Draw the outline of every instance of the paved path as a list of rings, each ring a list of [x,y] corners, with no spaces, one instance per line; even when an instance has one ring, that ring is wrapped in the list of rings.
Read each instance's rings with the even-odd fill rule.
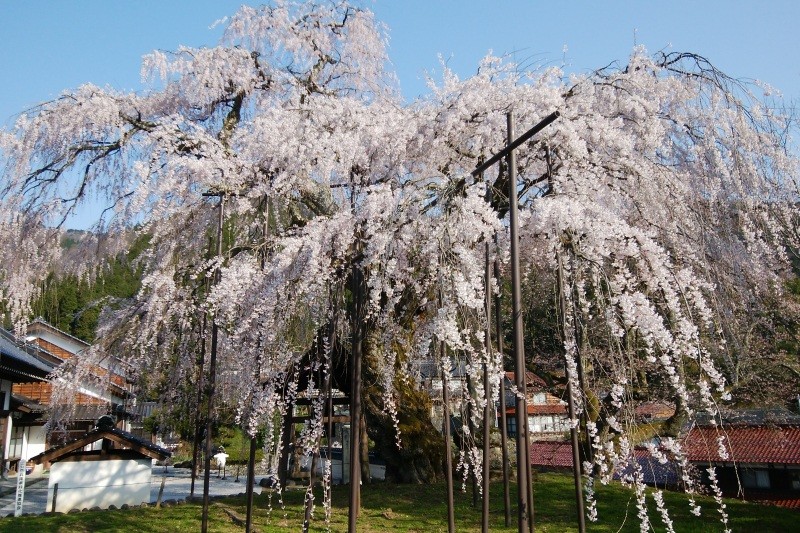
[[[189,496],[191,481],[190,470],[168,467],[166,474],[163,466],[153,467],[151,486],[150,503],[156,503],[162,480],[165,479],[162,501],[171,500],[183,500]],[[23,503],[23,513],[33,513],[38,514],[45,511],[47,500],[47,475],[39,475],[29,476]],[[240,476],[237,483],[234,475],[229,475],[224,479],[216,478],[216,471],[212,471],[209,494],[213,496],[227,496],[245,493],[247,489],[244,476]],[[14,513],[16,478],[11,478],[0,482],[0,493],[5,493],[0,499],[0,518]],[[202,476],[196,480],[195,489],[195,496],[202,496],[203,486],[203,480]],[[261,491],[261,486],[254,486],[254,492],[257,496]]]

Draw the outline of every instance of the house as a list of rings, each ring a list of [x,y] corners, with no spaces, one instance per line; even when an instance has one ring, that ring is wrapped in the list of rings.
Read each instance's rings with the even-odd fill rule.
[[[570,429],[567,404],[558,397],[547,391],[547,384],[532,372],[526,370],[528,426],[531,438],[535,440],[562,440],[567,438]],[[443,395],[443,382],[439,366],[433,358],[419,361],[412,372],[419,376],[422,387],[431,396],[431,420],[435,427],[441,428],[443,419],[442,399]],[[468,376],[465,363],[457,360],[448,377],[449,405],[451,417],[459,420],[462,416],[463,391],[468,385]],[[515,376],[514,372],[506,372],[504,376],[508,436],[516,436],[515,397],[513,390]],[[497,418],[500,414],[498,405]]]
[[[526,379],[527,389],[526,393],[529,436],[533,440],[563,440],[567,438],[570,428],[567,403],[546,390],[548,385],[542,379],[531,372],[526,371]],[[506,415],[508,436],[516,436],[515,397],[512,388],[515,382],[515,372],[505,372],[505,389]]]
[[[0,446],[2,446],[2,470],[3,476],[23,454],[22,433],[19,428],[23,426],[26,419],[36,416],[37,407],[13,396],[12,391],[15,385],[22,384],[44,383],[54,367],[39,357],[38,350],[15,337],[12,333],[0,328]],[[38,429],[28,427],[26,437],[33,445],[28,448],[27,455],[35,454],[45,448],[37,448],[36,442],[44,442],[44,433]]]
[[[48,487],[47,511],[66,512],[71,510],[98,507],[102,509],[112,506],[133,505],[149,502],[153,459],[163,461],[172,454],[167,450],[115,427],[113,419],[102,416],[96,428],[78,438],[51,448],[31,458],[34,464],[51,463]]]
[[[719,487],[726,496],[796,508],[800,508],[800,417],[787,411],[779,410],[760,410],[738,411],[721,414],[713,425],[709,417],[700,417],[684,437],[683,445],[688,461],[698,469],[704,482],[708,482],[707,467],[715,467]]]
[[[53,385],[48,380],[20,382],[11,385],[12,399],[26,410],[26,414],[19,419],[10,437],[12,443],[21,443],[24,432],[32,454],[43,451],[46,447],[71,440],[78,435],[82,435],[92,428],[99,417],[106,414],[118,416],[120,428],[128,430],[125,404],[131,395],[131,385],[127,382],[120,360],[110,357],[93,370],[93,379],[80,383],[75,405],[68,422],[48,435],[44,426],[47,421],[47,411],[52,408]],[[28,327],[25,345],[32,354],[52,371],[71,358],[79,357],[89,348],[89,344],[53,326],[42,319],[37,317]]]
[[[419,362],[415,370],[421,381],[422,389],[426,391],[431,399],[431,409],[430,416],[434,427],[443,428],[443,381],[439,365],[434,359],[430,358]],[[451,417],[459,418],[462,405],[462,392],[467,385],[467,377],[466,366],[463,361],[456,361],[448,377],[449,409]]]

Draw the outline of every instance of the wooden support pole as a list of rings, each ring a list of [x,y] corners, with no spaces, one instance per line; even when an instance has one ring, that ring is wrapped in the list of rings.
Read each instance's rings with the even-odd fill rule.
[[[510,216],[512,299],[513,344],[515,381],[518,392],[515,404],[517,456],[518,510],[518,533],[526,533],[529,528],[529,512],[528,488],[530,484],[529,469],[529,451],[527,447],[527,408],[525,396],[526,392],[524,342],[521,306],[521,283],[519,253],[518,218],[518,201],[516,177],[516,160],[513,150],[508,151],[509,192]],[[507,114],[508,143],[512,144],[514,137],[513,112]]]
[[[447,496],[448,522],[448,533],[455,533],[454,518],[454,504],[452,470],[452,459],[450,421],[450,412],[449,381],[448,377],[449,373],[449,364],[446,369],[444,363],[446,359],[447,350],[445,342],[440,342],[440,351],[442,363],[442,380],[443,390],[442,394],[443,406],[443,425],[445,445],[445,473]]]
[[[245,529],[246,533],[251,533],[252,529],[252,516],[254,495],[255,475],[255,459],[257,448],[257,436],[250,436],[250,444],[246,480],[248,484],[246,494],[247,503]]]
[[[212,331],[207,386],[207,396],[205,463],[202,519],[201,528],[202,533],[208,533],[208,520],[210,481],[210,465],[212,450],[212,436],[216,370],[216,363],[218,347],[218,324],[215,317],[212,321]],[[224,219],[225,194],[221,192],[220,196],[217,235],[217,259],[222,257],[222,234]],[[214,274],[214,283],[218,284],[222,275],[218,264]]]
[[[56,512],[57,506],[57,497],[58,493],[59,483],[55,483],[53,487],[53,494],[52,501],[51,512]]]
[[[490,244],[488,239],[485,244],[485,303],[486,324],[485,331],[485,351],[483,367],[483,384],[485,399],[483,415],[483,453],[482,476],[483,485],[482,490],[482,532],[487,533],[489,528],[490,462],[490,455],[491,449],[490,444],[491,424],[493,407],[491,391],[491,384],[489,372],[492,351],[491,332],[491,277]]]
[[[348,528],[348,533],[356,533],[356,524],[360,509],[360,488],[361,472],[360,457],[361,431],[361,382],[362,360],[362,326],[363,282],[362,278],[363,274],[359,265],[355,264],[352,270],[353,282],[354,314],[352,324],[351,376],[351,398],[350,413],[351,419],[350,430],[351,434],[350,449],[350,482]]]
[[[504,499],[504,518],[506,527],[510,527],[510,479],[508,449],[508,433],[505,379],[507,378],[504,371],[500,379],[499,399],[500,403],[500,422],[501,440]],[[498,293],[495,297],[495,304],[494,309],[497,350],[501,359],[501,368],[505,369],[504,356],[503,336],[501,318],[501,297]],[[496,257],[493,268],[495,279],[500,279],[499,262]],[[495,245],[497,245],[498,238],[495,234]]]
[[[579,437],[578,439],[579,426],[574,424],[576,420],[576,411],[572,385],[573,379],[578,377],[570,375],[569,368],[566,368],[567,382],[568,409],[571,425],[570,430],[572,454],[575,499],[579,533],[585,533],[586,529],[584,506],[582,490],[581,462],[580,458]],[[567,336],[565,291],[563,259],[559,252],[557,258],[557,288],[559,296],[559,308],[564,336]]]
[[[199,335],[201,343],[200,355],[197,362],[198,384],[195,423],[195,434],[192,449],[192,467],[190,489],[190,498],[194,497],[196,479],[199,473],[200,447],[200,443],[202,439],[203,429],[202,401],[204,390],[204,370],[206,350],[206,342],[205,335],[207,319],[207,314],[202,312],[203,317],[201,322]]]

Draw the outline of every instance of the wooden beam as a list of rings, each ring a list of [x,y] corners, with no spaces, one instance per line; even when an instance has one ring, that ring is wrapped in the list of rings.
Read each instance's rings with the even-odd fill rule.
[[[131,440],[113,430],[95,430],[75,440],[58,447],[52,448],[28,460],[35,464],[39,464],[45,461],[53,462],[70,453],[102,439],[106,439],[116,443],[154,459],[163,460],[170,456],[169,452],[162,452],[149,446]]]

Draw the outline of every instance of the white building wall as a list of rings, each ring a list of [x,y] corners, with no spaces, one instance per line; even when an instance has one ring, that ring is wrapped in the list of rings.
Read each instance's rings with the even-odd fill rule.
[[[27,428],[27,439],[28,449],[26,458],[30,458],[42,453],[46,450],[46,430],[44,426],[31,426]]]
[[[10,402],[12,390],[13,381],[5,380],[0,380],[0,392],[4,393],[4,399],[3,404],[0,408],[1,409],[7,412],[10,408]]]
[[[112,505],[119,507],[124,504],[133,505],[149,502],[150,496],[151,470],[152,460],[148,458],[139,459],[122,459],[56,462],[51,467],[48,487],[47,512],[54,509],[52,504],[55,484],[58,484],[55,512],[66,512],[75,508],[80,509],[98,507],[104,509]]]
[[[23,456],[27,459],[46,451],[46,429],[42,426],[12,426],[11,437],[8,448],[8,457],[22,458]],[[27,451],[23,450],[23,431],[27,441]],[[39,464],[36,468],[40,468]]]

